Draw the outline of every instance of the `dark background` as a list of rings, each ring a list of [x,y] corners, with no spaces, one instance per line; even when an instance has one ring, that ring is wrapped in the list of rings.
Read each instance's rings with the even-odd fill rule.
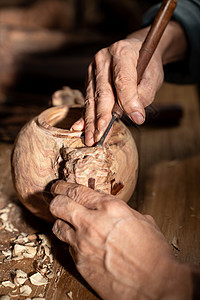
[[[0,0],[0,141],[12,143],[22,126],[31,118],[46,108],[49,104],[52,94],[57,90],[65,86],[81,90],[84,95],[87,68],[95,53],[102,48],[108,46],[117,40],[125,38],[128,34],[140,28],[143,14],[156,1],[116,0]]]
[[[0,88],[4,90],[12,90],[37,94],[51,95],[55,90],[61,88],[64,84],[84,91],[84,83],[88,65],[97,51],[124,37],[140,27],[143,13],[156,1],[114,0],[9,0],[0,0]]]

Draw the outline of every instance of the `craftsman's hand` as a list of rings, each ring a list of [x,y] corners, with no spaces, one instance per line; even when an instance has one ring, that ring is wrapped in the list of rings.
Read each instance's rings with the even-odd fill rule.
[[[70,244],[71,248],[71,253],[77,268],[80,273],[94,290],[105,300],[116,300],[121,299],[125,300],[134,299],[189,299],[182,282],[180,282],[180,276],[179,265],[175,260],[169,247],[164,237],[151,216],[144,216],[132,209],[122,201],[113,196],[100,193],[83,186],[67,183],[63,181],[59,181],[54,184],[52,191],[56,196],[52,202],[50,208],[52,214],[58,218],[53,227],[53,231],[59,239]],[[186,279],[187,281],[187,275],[181,271]],[[170,291],[171,298],[167,297]],[[177,281],[180,286],[181,287],[177,287]],[[175,278],[171,279],[175,273]],[[181,297],[179,294],[181,288]]]
[[[137,73],[136,68],[139,55],[139,51],[146,36],[149,28],[145,28],[134,33],[124,40],[119,41],[110,46],[99,51],[95,56],[93,61],[88,68],[88,77],[85,104],[86,108],[85,115],[85,121],[82,119],[78,120],[72,127],[75,130],[82,130],[85,126],[85,141],[86,145],[91,146],[100,139],[106,128],[110,120],[114,103],[116,99],[127,115],[137,124],[142,124],[145,119],[145,112],[144,108],[152,103],[156,93],[160,87],[163,81],[163,64],[182,59],[186,51],[186,39],[183,30],[177,22],[170,22],[160,42],[143,75],[141,82],[137,86]]]
[[[88,69],[88,79],[86,93],[85,105],[86,109],[85,114],[85,141],[86,145],[91,146],[100,139],[106,128],[111,118],[112,110],[116,99],[128,116],[137,124],[142,124],[145,119],[145,114],[144,107],[148,106],[153,100],[156,92],[163,82],[163,72],[161,56],[157,55],[151,61],[142,79],[141,83],[137,86],[137,74],[136,69],[139,53],[144,37],[143,33],[140,37],[122,40],[115,43],[109,47],[101,50],[95,55],[94,60],[90,65]],[[81,123],[75,123],[73,127],[75,129],[81,128],[83,125],[83,119]]]

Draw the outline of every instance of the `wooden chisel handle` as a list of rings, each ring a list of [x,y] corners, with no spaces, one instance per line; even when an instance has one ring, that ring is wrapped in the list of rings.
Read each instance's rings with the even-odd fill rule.
[[[164,0],[160,8],[150,29],[145,39],[139,52],[139,56],[137,66],[137,84],[139,84],[141,80],[145,70],[153,54],[156,49],[158,44],[171,17],[177,4],[177,0]],[[113,108],[112,114],[118,116],[116,117],[120,117],[123,115],[123,111],[117,103],[116,101],[115,104]]]

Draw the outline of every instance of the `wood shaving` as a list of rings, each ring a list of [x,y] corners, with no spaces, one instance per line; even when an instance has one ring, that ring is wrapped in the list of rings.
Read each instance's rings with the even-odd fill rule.
[[[7,212],[3,213],[2,213],[0,217],[3,222],[6,222],[8,220],[8,216]]]
[[[10,250],[2,250],[2,254],[6,257],[6,260],[10,260],[12,256],[12,251]]]
[[[20,295],[23,296],[29,296],[31,294],[32,290],[30,286],[26,285],[25,285],[21,287],[20,288]]]
[[[24,256],[22,255],[20,256],[12,257],[12,260],[17,261],[24,259]]]
[[[13,250],[13,257],[17,257],[22,256],[23,258],[23,254],[25,251],[25,246],[24,245],[16,244],[15,243]]]
[[[174,248],[179,251],[180,251],[180,249],[178,243],[178,238],[175,236],[174,236],[171,243]]]
[[[3,281],[1,284],[5,287],[15,288],[15,284],[10,281],[6,280],[8,281]]]
[[[51,243],[49,238],[44,234],[31,234],[29,235],[23,232],[16,238],[12,239],[14,244],[12,250],[8,249],[9,250],[3,250],[2,253],[5,257],[4,261],[7,260],[21,260],[25,258],[35,258],[33,265],[35,269],[36,273],[29,278],[32,284],[39,286],[48,284],[48,279],[52,279],[55,275],[52,270],[53,262],[53,255],[51,252]],[[13,288],[16,286],[20,286],[24,284],[24,283],[28,278],[27,274],[23,271],[18,269],[15,273],[14,284],[11,282],[4,283]]]
[[[50,248],[51,248],[51,240],[47,235],[43,234],[38,234],[38,236],[40,240],[40,244],[44,246],[46,245],[47,246]]]
[[[35,240],[35,242],[37,238],[36,234],[28,234],[23,232],[17,237],[18,238],[14,240],[14,242],[19,244],[23,244],[27,243],[32,242]]]
[[[45,256],[45,253],[44,248],[41,244],[38,248],[37,252],[37,256],[38,256],[40,260],[44,260]]]
[[[81,106],[84,106],[84,99],[83,95],[79,90],[73,89],[67,86],[65,86],[60,90],[56,91],[52,96],[51,104],[54,106],[65,105],[72,106],[78,104]]]
[[[53,261],[53,254],[50,254],[49,257],[50,262],[52,265]]]
[[[18,257],[18,258],[22,256],[23,257],[28,258],[32,258],[36,255],[37,251],[37,250],[36,246],[32,247],[32,246],[21,245],[19,244],[15,244],[13,250],[13,257]]]
[[[71,299],[73,299],[72,291],[71,291],[67,293],[67,296]]]
[[[2,224],[3,224],[1,228],[3,228],[8,231],[10,232],[14,232],[19,230],[12,225],[14,224],[11,224],[8,220],[10,210],[13,206],[14,205],[10,204],[8,206],[0,210],[0,218],[2,222]]]
[[[34,242],[28,242],[24,245],[29,246],[33,246],[31,247],[36,246]]]
[[[19,269],[18,268],[15,272],[16,274],[14,279],[14,283],[18,286],[24,284],[24,283],[27,279],[28,278],[27,273],[26,273],[23,271]]]
[[[42,276],[38,271],[37,273],[36,273],[29,278],[32,284],[37,286],[46,285],[48,282],[48,280]]]
[[[45,253],[49,258],[50,255],[50,248],[48,246],[44,245],[44,249]]]
[[[23,254],[24,257],[27,258],[32,258],[36,255],[37,251],[37,249],[34,245],[34,247],[30,246],[26,246],[25,244],[25,252]]]
[[[10,209],[9,208],[9,204],[7,207],[0,209],[0,214],[7,213],[9,213]]]
[[[54,272],[49,270],[48,270],[45,275],[48,279],[52,279],[54,276]]]
[[[0,295],[0,300],[10,300],[10,297],[7,295],[2,295],[1,297]]]

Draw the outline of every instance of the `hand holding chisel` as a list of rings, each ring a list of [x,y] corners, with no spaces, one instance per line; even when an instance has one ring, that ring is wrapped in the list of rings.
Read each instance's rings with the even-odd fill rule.
[[[105,130],[111,120],[112,111],[115,115],[117,105],[114,106],[116,100],[120,104],[119,113],[119,117],[122,114],[121,107],[127,116],[134,122],[139,125],[143,123],[145,119],[145,107],[149,106],[153,101],[156,93],[163,83],[164,78],[163,65],[176,61],[185,59],[187,52],[187,42],[183,28],[178,22],[172,21],[168,23],[176,5],[176,0],[165,0],[160,9],[150,30],[146,27],[134,32],[125,39],[118,41],[106,48],[101,49],[95,56],[88,69],[88,73],[85,103],[85,117],[80,119],[72,125],[72,130],[85,130],[85,144],[88,146],[94,146],[100,139],[105,132],[104,138],[109,130]],[[158,48],[157,45],[164,31],[164,35],[160,42]],[[156,54],[153,54],[157,46]],[[147,66],[145,74],[143,74]]]
[[[137,65],[137,84],[139,84],[141,80],[145,70],[155,50],[170,19],[176,6],[176,0],[164,0],[158,13],[148,33],[146,38],[143,43],[139,53],[139,57]],[[102,146],[108,133],[110,130],[115,120],[123,115],[123,111],[116,101],[112,112],[112,118],[108,126],[103,135],[99,141],[96,145],[97,146]]]

